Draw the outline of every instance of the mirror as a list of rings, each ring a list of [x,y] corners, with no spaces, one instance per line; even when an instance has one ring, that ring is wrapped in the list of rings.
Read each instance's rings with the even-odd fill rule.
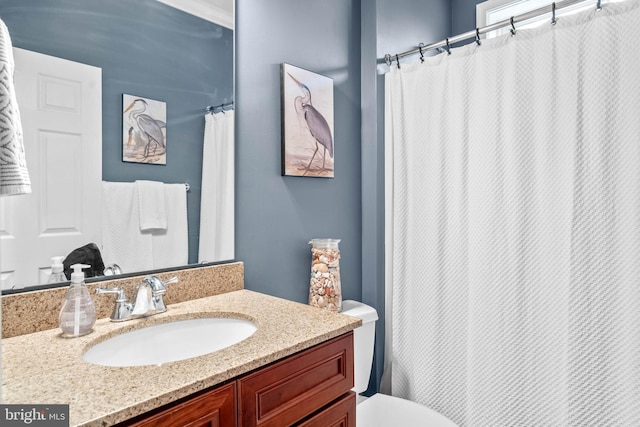
[[[228,105],[234,101],[233,0],[121,0],[117,1],[85,0],[0,0],[0,17],[8,27],[14,47],[99,68],[101,72],[102,180],[112,182],[130,182],[142,180],[189,184],[187,195],[188,237],[188,265],[198,264],[202,176],[202,157],[206,107]],[[123,93],[166,103],[166,165],[123,161],[123,129],[128,115],[122,115],[127,106],[123,106]],[[10,237],[12,227],[17,228],[29,218],[29,213],[6,214],[6,205],[19,204],[20,195],[0,198],[4,208],[0,224],[0,238]],[[5,279],[11,276],[9,269],[2,268],[3,290],[13,288],[27,288],[44,283],[41,277],[49,276],[49,259],[41,268],[39,280],[22,283]],[[3,247],[1,261],[27,259],[32,256],[33,246],[9,252]],[[52,248],[50,256],[66,256],[80,244],[69,248]],[[60,155],[57,161],[63,164],[80,161]],[[74,182],[73,189],[82,188],[82,183]],[[122,270],[126,276],[137,272]]]

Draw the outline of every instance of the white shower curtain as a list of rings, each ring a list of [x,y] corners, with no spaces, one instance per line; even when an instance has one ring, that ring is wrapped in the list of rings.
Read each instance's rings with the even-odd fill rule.
[[[386,75],[387,263],[388,348],[386,360],[391,367],[392,394],[428,405],[462,426],[640,426],[640,1],[629,1],[561,19],[555,24],[465,46],[392,71]]]
[[[201,202],[199,246],[199,262],[210,262],[234,259],[234,253],[234,170],[234,110],[205,115]]]

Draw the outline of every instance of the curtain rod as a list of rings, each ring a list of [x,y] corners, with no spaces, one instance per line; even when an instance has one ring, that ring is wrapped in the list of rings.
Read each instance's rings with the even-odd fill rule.
[[[230,101],[230,102],[225,103],[215,106],[207,106],[205,110],[205,112],[210,113],[214,113],[216,109],[220,109],[220,111],[225,111],[225,108],[232,107],[234,106],[234,101]]]
[[[510,26],[513,35],[516,31],[515,24],[536,17],[546,14],[550,11],[552,15],[551,23],[555,24],[556,20],[556,11],[558,10],[585,1],[583,0],[563,0],[565,1],[555,2],[549,5],[500,21],[496,23],[451,37],[445,39],[438,42],[427,45],[421,43],[419,47],[399,54],[394,55],[386,54],[384,60],[387,65],[391,66],[392,62],[395,60],[399,69],[400,67],[399,59],[417,54],[423,55],[425,51],[443,48],[450,53],[450,45],[471,38],[475,38],[477,43],[480,44],[480,35],[505,27]],[[594,0],[597,11],[602,9],[601,0]]]

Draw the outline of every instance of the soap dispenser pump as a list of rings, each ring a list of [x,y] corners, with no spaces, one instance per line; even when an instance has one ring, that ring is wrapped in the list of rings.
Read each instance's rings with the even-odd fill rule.
[[[76,337],[85,335],[91,332],[96,320],[96,312],[94,304],[84,281],[84,277],[83,268],[89,268],[89,265],[79,264],[75,264],[71,266],[74,271],[71,276],[71,283],[67,291],[59,316],[59,323],[64,337]]]
[[[64,257],[60,256],[55,256],[51,258],[52,263],[51,268],[52,272],[48,280],[48,283],[56,283],[68,281],[63,271],[63,261]]]

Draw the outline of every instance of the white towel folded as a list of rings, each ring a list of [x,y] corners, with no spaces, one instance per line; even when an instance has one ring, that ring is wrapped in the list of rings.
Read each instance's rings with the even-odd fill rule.
[[[136,180],[137,191],[139,207],[139,223],[141,231],[154,230],[166,230],[167,226],[167,216],[165,206],[165,191],[163,182],[140,180]]]
[[[103,222],[102,237],[103,244],[102,251],[102,256],[106,265],[115,263],[119,265],[124,273],[149,270],[154,267],[152,253],[152,237],[150,233],[141,233],[139,226],[139,205],[137,195],[137,189],[135,183],[113,182],[103,181],[103,213],[102,218]]]
[[[155,268],[164,268],[184,265],[188,263],[188,231],[187,202],[186,189],[184,184],[164,184],[165,198],[165,205],[167,220],[167,226],[165,230],[154,230],[152,234],[153,262]]]

